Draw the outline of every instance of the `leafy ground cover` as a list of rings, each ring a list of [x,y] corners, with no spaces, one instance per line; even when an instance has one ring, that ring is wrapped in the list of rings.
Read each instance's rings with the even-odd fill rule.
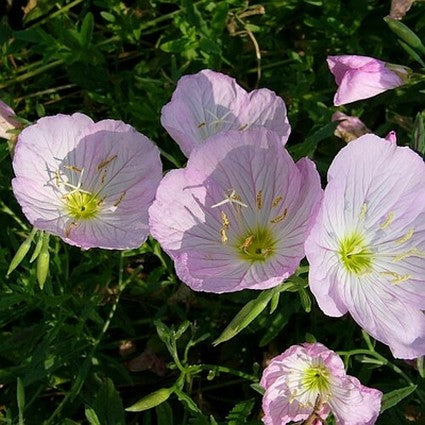
[[[152,237],[138,249],[123,251],[81,250],[50,237],[50,271],[43,289],[38,286],[35,262],[30,262],[30,255],[7,277],[11,260],[31,229],[11,191],[12,170],[8,143],[0,143],[0,291],[0,422],[7,424],[92,424],[113,425],[230,424],[261,424],[261,388],[257,385],[267,361],[293,344],[318,340],[341,354],[350,374],[385,394],[384,410],[377,424],[425,423],[425,371],[422,358],[415,361],[395,360],[386,346],[373,341],[348,317],[333,319],[323,315],[308,289],[306,261],[287,285],[262,292],[248,291],[219,295],[193,292],[177,278],[172,262]],[[336,87],[325,61],[327,56],[347,53],[372,56],[420,71],[421,66],[402,46],[383,18],[389,13],[390,1],[368,0],[300,0],[249,2],[240,0],[218,1],[73,0],[4,1],[0,6],[0,98],[13,107],[19,116],[31,122],[49,114],[83,112],[97,121],[107,118],[124,120],[149,137],[160,149],[165,170],[181,167],[187,160],[159,123],[161,107],[168,102],[180,76],[208,68],[232,75],[247,90],[265,86],[285,99],[292,130],[287,147],[296,160],[306,155],[315,160],[324,181],[330,162],[345,143],[334,136],[332,100]],[[391,129],[397,132],[399,144],[417,148],[423,140],[422,104],[425,83],[418,74],[412,84],[338,109],[361,118],[374,133],[384,137]],[[425,4],[416,2],[403,21],[422,39],[425,35]],[[223,331],[246,304],[235,325],[220,339]]]

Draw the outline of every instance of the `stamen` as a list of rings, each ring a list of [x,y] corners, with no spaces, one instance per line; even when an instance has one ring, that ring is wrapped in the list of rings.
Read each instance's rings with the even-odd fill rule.
[[[65,235],[68,239],[69,238],[71,230],[79,225],[75,222],[71,222],[65,229]]]
[[[224,228],[223,227],[220,231],[221,239],[221,241],[224,245],[228,240],[228,238],[226,234],[226,229]]]
[[[273,201],[272,202],[272,207],[275,207],[279,205],[279,204],[283,199],[283,197],[279,195],[280,196],[275,197]]]
[[[206,126],[206,122],[202,122],[196,127],[199,129],[205,126]]]
[[[119,205],[124,198],[126,194],[126,191],[125,191],[120,195],[119,199],[113,204],[116,208]],[[100,202],[103,201],[102,199]],[[99,206],[99,203],[98,204]]]
[[[230,222],[226,214],[224,213],[226,212],[221,211],[221,216],[223,228],[228,229],[230,225]]]
[[[102,171],[101,180],[101,184],[103,185],[106,179],[108,169],[107,171],[107,168],[104,168]]]
[[[392,271],[387,271],[383,272],[380,272],[380,274],[385,276],[390,276],[394,278],[390,283],[393,285],[396,285],[404,282],[410,279],[412,276],[409,274],[402,275],[396,272]]]
[[[260,211],[262,209],[263,201],[262,195],[262,191],[261,190],[257,193],[256,197],[256,201],[257,207]]]
[[[401,261],[409,257],[414,257],[425,258],[425,252],[421,251],[416,248],[414,248],[410,250],[400,254],[394,257],[392,261],[395,262]]]
[[[271,223],[275,224],[285,219],[287,215],[288,211],[287,208],[285,208],[283,213],[275,217],[274,219],[270,220]]]
[[[359,216],[360,219],[364,219],[366,215],[368,209],[368,205],[365,203],[363,203],[361,207],[361,210]]]
[[[211,208],[215,208],[223,205],[228,203],[235,204],[236,204],[243,207],[249,207],[245,203],[241,202],[241,198],[236,192],[234,189],[231,189],[230,194],[225,194],[225,199],[211,206]]]
[[[238,131],[242,131],[246,129],[249,125],[250,124],[245,124],[239,128]]]
[[[400,238],[396,240],[395,239],[395,243],[399,245],[404,243],[411,239],[414,233],[414,228],[410,229],[409,229],[405,235]]]
[[[117,155],[113,155],[113,156],[101,162],[100,163],[97,168],[98,172],[99,171],[117,158]]]
[[[83,170],[75,166],[71,165],[64,165],[64,168],[69,170],[81,173]]]
[[[255,237],[254,235],[251,235],[247,237],[243,243],[239,248],[244,252],[247,254],[249,253],[247,251],[250,246],[251,246],[253,242]]]
[[[385,220],[380,226],[381,229],[385,229],[386,228],[390,225],[394,218],[394,212],[392,211],[390,211],[387,216]]]

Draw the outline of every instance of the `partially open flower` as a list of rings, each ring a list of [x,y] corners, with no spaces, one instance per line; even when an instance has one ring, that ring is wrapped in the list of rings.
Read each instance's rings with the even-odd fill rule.
[[[425,291],[425,165],[421,157],[407,147],[398,147],[394,141],[383,139],[369,133],[351,142],[338,153],[328,170],[328,182],[319,214],[305,245],[307,258],[310,264],[309,278],[310,288],[325,314],[337,317],[349,312],[357,323],[376,339],[388,345],[396,358],[415,358],[425,354]]]
[[[382,393],[378,390],[366,387],[361,384],[357,378],[347,375],[341,358],[335,353],[319,343],[310,344],[306,343],[301,345],[294,345],[272,360],[268,367],[264,370],[260,385],[266,390],[263,399],[263,409],[264,413],[263,422],[267,425],[284,425],[292,421],[299,421],[306,420],[310,424],[320,424],[332,412],[338,425],[373,425],[379,415]]]
[[[98,247],[108,249],[124,249],[135,248],[145,241],[148,234],[148,208],[151,204],[162,174],[159,151],[149,139],[121,121],[106,120],[95,123],[87,116],[77,113],[71,116],[59,115],[39,119],[36,124],[25,128],[19,136],[14,155],[13,166],[16,176],[12,182],[14,193],[26,216],[33,226],[59,236],[68,243],[84,248]]]
[[[15,113],[12,108],[11,108],[5,103],[0,100],[0,137],[9,140],[15,137],[10,131],[20,127],[20,123],[17,121]]]
[[[335,77],[338,88],[334,98],[334,105],[337,106],[372,97],[383,92],[400,86],[406,83],[409,77],[410,72],[409,68],[399,65],[389,64],[377,59],[370,57],[354,55],[342,55],[340,56],[328,56],[327,61],[330,70]]]
[[[235,131],[222,132],[210,138],[192,152],[186,168],[169,172],[159,186],[155,201],[149,211],[152,234],[175,261],[176,270],[181,280],[195,290],[219,293],[242,290],[246,288],[263,289],[275,286],[294,272],[304,255],[303,243],[316,212],[322,193],[319,176],[312,161],[306,158],[295,164],[283,146],[279,135],[261,128],[241,132]]]
[[[358,117],[354,116],[349,116],[337,110],[332,116],[332,121],[339,121],[339,123],[335,130],[334,134],[338,137],[342,139],[346,142],[349,142],[363,135],[372,132],[366,126]]]
[[[170,102],[163,107],[161,115],[161,123],[171,136],[179,145],[183,153],[188,157],[193,149],[210,136],[224,130],[237,130],[242,131],[254,127],[263,127],[275,131],[281,136],[284,145],[290,135],[290,129],[283,100],[273,92],[264,88],[248,93],[236,83],[235,79],[221,73],[212,71],[207,69],[193,75],[184,76],[179,80]]]

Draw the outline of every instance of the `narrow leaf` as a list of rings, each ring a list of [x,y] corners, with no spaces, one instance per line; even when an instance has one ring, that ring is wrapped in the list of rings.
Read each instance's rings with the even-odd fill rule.
[[[34,227],[28,236],[18,249],[10,264],[8,269],[7,274],[8,275],[20,264],[28,252],[31,246],[32,242],[33,239],[37,231]]]
[[[24,386],[22,380],[19,378],[17,378],[17,400],[19,416],[19,425],[24,425],[24,417],[25,401],[25,397]]]
[[[150,409],[157,406],[167,400],[174,391],[174,387],[169,388],[162,388],[144,397],[129,407],[124,410],[134,412],[138,412]]]
[[[43,238],[43,242],[42,247],[37,259],[36,273],[38,284],[39,282],[40,289],[43,289],[45,281],[46,281],[49,269],[49,262],[50,258],[49,249],[49,234],[45,233]]]
[[[411,394],[416,390],[417,386],[418,385],[414,385],[394,390],[390,392],[383,395],[381,407],[381,413],[390,408],[398,404],[402,400]]]
[[[418,113],[415,119],[413,133],[412,142],[411,144],[413,149],[414,149],[424,157],[425,155],[425,128],[423,118],[421,113]]]
[[[403,23],[398,20],[389,17],[385,17],[384,19],[386,23],[387,23],[389,27],[397,36],[411,47],[420,53],[425,54],[425,47],[422,43],[419,37],[408,27]]]
[[[86,407],[85,411],[85,415],[90,425],[101,425],[101,424],[97,416],[95,411],[91,408],[90,407]]]
[[[44,236],[43,237],[44,233],[40,231],[39,236],[34,251],[30,259],[30,263],[32,263],[38,256],[41,250],[43,244]]]
[[[94,19],[92,13],[88,12],[86,15],[81,26],[80,37],[81,42],[82,46],[86,46],[85,47],[89,45],[92,39],[94,26]]]
[[[275,292],[275,288],[263,292],[255,299],[250,301],[241,309],[219,337],[213,343],[214,346],[231,339],[250,324],[266,307],[272,298]]]

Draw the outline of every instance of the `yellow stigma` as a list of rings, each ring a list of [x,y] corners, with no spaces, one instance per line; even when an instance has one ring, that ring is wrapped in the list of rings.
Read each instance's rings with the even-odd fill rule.
[[[90,193],[83,191],[75,190],[77,191],[64,195],[64,201],[67,209],[69,213],[73,218],[77,219],[90,219],[96,216],[98,212],[99,208],[99,199],[95,196]]]
[[[255,231],[249,231],[237,240],[236,248],[240,257],[244,260],[252,262],[261,261],[265,261],[269,257],[274,254],[276,246],[276,241],[269,230],[266,228],[262,228],[258,227]]]
[[[319,364],[312,366],[305,370],[304,375],[302,381],[303,386],[309,391],[318,392],[322,396],[327,396],[329,392],[330,388],[330,373],[328,369],[324,365],[319,363]]]
[[[347,236],[340,241],[338,254],[343,265],[348,272],[360,275],[368,272],[371,270],[372,260],[372,253],[366,245],[362,236],[355,232],[348,236]]]

